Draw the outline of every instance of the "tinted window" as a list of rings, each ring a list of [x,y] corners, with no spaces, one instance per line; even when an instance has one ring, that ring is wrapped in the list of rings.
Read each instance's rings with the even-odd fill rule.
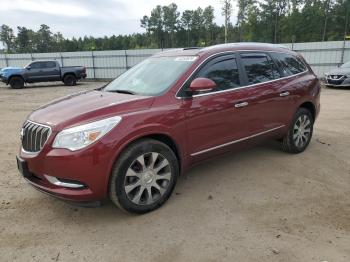
[[[247,53],[241,54],[242,62],[244,67],[247,74],[249,84],[263,83],[264,82],[279,78],[280,76],[278,69],[274,63],[267,55],[258,53]]]
[[[42,68],[42,64],[41,66],[42,63],[40,62],[37,62],[33,63],[30,65],[32,69],[37,69]]]
[[[239,74],[236,59],[231,57],[226,59],[222,58],[216,59],[209,63],[198,73],[196,77],[203,77],[208,78],[212,80],[217,84],[217,88],[214,91],[230,89],[235,88],[240,86]]]
[[[52,61],[48,61],[47,63],[46,61],[46,68],[55,68],[56,67],[56,63]]]
[[[287,76],[297,74],[303,72],[307,70],[307,68],[303,62],[297,57],[294,56],[290,54],[282,53],[273,53],[273,55],[276,60],[278,66],[284,75]]]

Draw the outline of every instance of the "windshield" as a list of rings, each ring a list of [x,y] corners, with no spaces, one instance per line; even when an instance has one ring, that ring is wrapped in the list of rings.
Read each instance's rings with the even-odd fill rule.
[[[340,67],[342,68],[350,68],[350,61],[346,63],[345,63]]]
[[[170,87],[189,67],[196,60],[197,56],[182,56],[178,57],[161,57],[149,58],[130,69],[110,83],[104,88],[104,91],[115,92],[120,91],[126,93],[151,96],[159,95]]]

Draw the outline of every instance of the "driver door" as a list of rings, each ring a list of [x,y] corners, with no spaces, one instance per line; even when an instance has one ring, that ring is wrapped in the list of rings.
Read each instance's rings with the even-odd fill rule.
[[[233,144],[241,138],[253,133],[259,129],[258,124],[253,119],[256,114],[255,107],[244,106],[249,102],[249,96],[246,89],[242,87],[244,83],[242,76],[242,71],[234,54],[230,54],[217,57],[211,60],[198,71],[191,80],[200,77],[208,78],[212,80],[217,84],[217,88],[207,93],[198,94],[184,100],[184,105],[186,107],[186,116],[188,148],[190,155],[196,159],[204,158],[227,149],[229,145]]]
[[[42,80],[43,64],[43,62],[39,61],[38,62],[34,62],[30,64],[30,67],[26,69],[26,71],[25,76],[28,82],[36,82]]]

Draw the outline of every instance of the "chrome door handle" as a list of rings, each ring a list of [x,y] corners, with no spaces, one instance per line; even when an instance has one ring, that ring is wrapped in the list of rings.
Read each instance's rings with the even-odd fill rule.
[[[284,97],[289,95],[290,94],[287,90],[287,92],[283,92],[279,94],[280,97]]]
[[[240,102],[242,103],[238,103],[234,105],[235,108],[239,108],[244,107],[248,105],[248,102]]]

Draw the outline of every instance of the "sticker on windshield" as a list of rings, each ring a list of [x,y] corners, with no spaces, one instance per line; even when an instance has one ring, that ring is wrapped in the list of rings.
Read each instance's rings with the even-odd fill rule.
[[[193,61],[197,59],[197,56],[179,56],[181,57],[176,57],[174,61]]]

